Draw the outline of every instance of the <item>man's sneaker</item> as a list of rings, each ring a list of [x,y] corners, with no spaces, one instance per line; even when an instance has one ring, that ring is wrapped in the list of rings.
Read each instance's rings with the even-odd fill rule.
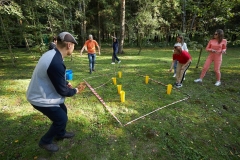
[[[174,74],[173,77],[176,77],[176,74]]]
[[[182,84],[178,83],[177,84],[176,82],[175,87],[178,88],[182,87]]]
[[[115,64],[115,62],[110,63],[113,64]]]
[[[202,82],[202,79],[197,79],[193,81],[197,83],[198,82]]]
[[[220,80],[219,82],[218,80],[215,84],[215,86],[220,86],[221,84]]]
[[[48,151],[53,152],[57,152],[59,149],[59,147],[55,144],[39,144],[39,148],[40,147]]]
[[[118,64],[122,62],[120,61],[119,59]]]

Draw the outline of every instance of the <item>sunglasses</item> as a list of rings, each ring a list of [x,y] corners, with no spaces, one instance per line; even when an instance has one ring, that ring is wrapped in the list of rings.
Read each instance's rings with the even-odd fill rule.
[[[216,32],[214,35],[218,35]]]

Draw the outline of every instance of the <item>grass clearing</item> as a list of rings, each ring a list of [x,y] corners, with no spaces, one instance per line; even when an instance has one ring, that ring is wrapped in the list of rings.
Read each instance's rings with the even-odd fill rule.
[[[48,119],[30,105],[25,98],[26,90],[38,58],[34,59],[23,49],[13,51],[18,54],[17,67],[12,67],[7,52],[1,52],[1,57],[5,61],[0,63],[0,118],[1,122],[0,159],[39,159],[57,160],[61,159],[106,160],[117,159],[121,160],[162,159],[236,159],[240,159],[240,110],[239,106],[240,98],[239,82],[240,78],[238,48],[230,48],[227,55],[223,55],[223,63],[221,68],[222,76],[222,86],[214,87],[215,77],[212,66],[204,79],[203,83],[196,84],[192,81],[198,77],[207,55],[204,51],[198,68],[195,68],[198,56],[198,52],[190,50],[193,60],[182,87],[180,91],[173,89],[171,95],[166,95],[166,86],[150,81],[145,85],[143,76],[148,75],[152,79],[165,84],[174,83],[173,74],[167,72],[171,63],[171,49],[165,49],[159,48],[142,50],[141,55],[137,55],[138,50],[133,48],[127,48],[124,55],[118,55],[122,62],[119,66],[111,64],[111,48],[102,48],[102,56],[97,56],[96,71],[89,75],[87,54],[80,57],[76,50],[73,55],[73,62],[69,57],[64,60],[67,69],[73,70],[73,79],[71,83],[76,86],[80,82],[86,80],[97,92],[123,124],[150,112],[160,107],[184,98],[190,94],[190,98],[157,111],[122,128],[118,123],[88,88],[81,94],[66,99],[69,119],[67,129],[76,133],[74,139],[56,142],[60,148],[59,152],[51,154],[38,147],[38,142],[40,138],[48,129],[51,123]],[[126,94],[126,102],[121,104],[116,85],[112,85],[112,77],[117,75],[117,71],[122,71],[122,78],[117,78],[117,83],[121,84]]]

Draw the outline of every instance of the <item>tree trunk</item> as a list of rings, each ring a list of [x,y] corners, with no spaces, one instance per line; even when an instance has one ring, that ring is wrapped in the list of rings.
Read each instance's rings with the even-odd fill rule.
[[[28,42],[26,37],[24,37],[25,43],[26,43],[26,47],[28,50],[29,51],[30,51],[33,57],[34,60],[36,58],[30,49]]]
[[[63,22],[63,30],[66,31],[67,25],[66,26],[66,21],[64,9],[62,10]],[[62,5],[65,5],[65,2],[62,0]]]
[[[142,50],[142,45],[143,37],[144,33],[140,32],[138,32],[138,42],[139,50],[138,54],[139,56]]]
[[[101,30],[100,21],[101,23],[100,17],[100,13],[99,0],[98,3],[98,42],[101,47],[101,33],[100,28]]]
[[[15,66],[15,56],[13,52],[12,53],[11,44],[9,38],[7,34],[6,29],[3,22],[2,17],[0,14],[0,19],[3,30],[5,34],[5,38],[7,38],[5,40],[7,41],[8,47],[11,57],[12,65]]]
[[[182,9],[182,32],[185,33],[186,29],[185,24],[186,26],[185,22],[186,24],[186,0],[183,0]]]
[[[83,14],[83,19],[82,17],[81,22],[80,26],[81,24],[80,29],[81,27],[80,33],[81,37],[80,35],[83,44],[81,45],[83,45],[86,40],[86,20],[85,16],[86,18],[85,9],[85,2],[86,1],[82,0],[82,5],[80,1],[79,3],[79,8],[80,12],[84,13]]]
[[[80,32],[79,36],[81,39],[81,43],[85,42],[84,41],[84,33],[83,32],[85,31],[83,31],[84,18],[82,19],[81,17],[80,19],[81,23],[80,21],[80,25],[79,29],[80,27]],[[79,11],[84,14],[83,10],[84,6],[84,2],[83,1],[81,5],[81,1],[79,1]]]
[[[120,37],[119,53],[121,53],[119,54],[123,53],[124,38],[125,34],[125,0],[121,0],[121,25],[120,30],[121,28],[120,34],[121,32]]]
[[[192,30],[196,16],[196,12],[193,17],[190,29],[190,32],[192,32]]]
[[[198,61],[196,67],[197,69],[200,61],[200,60],[202,52],[202,49],[204,48],[200,48],[200,51]]]

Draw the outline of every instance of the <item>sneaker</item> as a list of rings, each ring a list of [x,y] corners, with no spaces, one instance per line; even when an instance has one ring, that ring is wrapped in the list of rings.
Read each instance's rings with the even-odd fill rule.
[[[176,77],[176,74],[174,74],[173,77]]]
[[[110,63],[113,64],[115,64],[115,62]]]
[[[182,87],[182,84],[180,83],[178,83],[174,85],[176,86],[174,87],[178,88]]]
[[[118,61],[118,64],[122,62],[120,61]]]
[[[202,79],[197,79],[193,81],[197,83],[198,82],[202,82]]]
[[[40,147],[48,151],[53,152],[57,152],[59,149],[59,147],[55,144],[39,144],[39,148]]]
[[[220,86],[221,84],[220,80],[219,82],[218,80],[215,84],[215,86]]]

